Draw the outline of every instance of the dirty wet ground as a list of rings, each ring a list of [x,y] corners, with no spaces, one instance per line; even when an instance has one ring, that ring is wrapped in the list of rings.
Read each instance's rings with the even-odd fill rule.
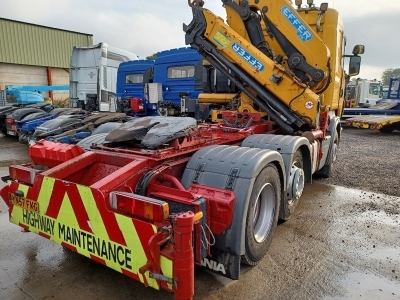
[[[17,138],[13,137],[3,136],[0,132],[0,167],[8,167],[9,165],[21,163],[29,161],[28,156],[28,146],[24,144],[19,143]]]
[[[278,226],[269,252],[258,266],[251,268],[243,267],[242,275],[238,281],[229,280],[200,268],[196,268],[195,281],[195,299],[325,299],[400,299],[400,197],[337,186],[325,184],[318,181],[307,186],[297,209],[292,219]],[[0,200],[0,299],[174,299],[171,295],[164,291],[155,291],[116,272],[77,254],[65,251],[61,247],[46,239],[31,233],[22,232],[20,228],[8,222],[7,206]],[[8,174],[5,166],[11,163],[18,163],[27,159],[27,147],[10,138],[0,137],[0,176]],[[345,159],[341,153],[340,159]]]

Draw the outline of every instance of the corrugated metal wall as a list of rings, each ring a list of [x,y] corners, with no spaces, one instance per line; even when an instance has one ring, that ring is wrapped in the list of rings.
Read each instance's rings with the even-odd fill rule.
[[[73,46],[86,46],[93,45],[93,35],[68,31],[5,19],[0,18],[0,62],[6,63],[17,64],[65,68],[69,68],[69,62],[72,49]]]

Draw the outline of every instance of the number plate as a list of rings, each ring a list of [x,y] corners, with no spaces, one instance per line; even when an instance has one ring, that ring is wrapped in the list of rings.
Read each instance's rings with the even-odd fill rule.
[[[7,133],[9,135],[16,135],[16,132],[14,131],[8,130]]]
[[[18,206],[24,209],[28,210],[32,212],[39,213],[39,204],[37,201],[33,201],[24,197],[16,196],[15,194],[9,193],[9,202],[14,205]]]

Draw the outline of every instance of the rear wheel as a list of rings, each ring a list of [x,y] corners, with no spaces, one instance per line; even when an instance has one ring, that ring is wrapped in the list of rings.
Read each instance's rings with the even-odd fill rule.
[[[19,142],[23,144],[27,144],[28,138],[29,137],[25,134],[20,133],[18,136]]]
[[[273,234],[277,224],[280,200],[281,196],[281,190],[280,179],[278,171],[273,164],[269,164],[260,172],[255,181],[251,195],[247,213],[245,233],[245,253],[242,257],[242,262],[246,264],[254,266],[264,257],[271,243]]]

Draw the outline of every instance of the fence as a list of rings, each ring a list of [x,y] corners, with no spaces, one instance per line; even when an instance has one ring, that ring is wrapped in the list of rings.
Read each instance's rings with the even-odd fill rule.
[[[4,90],[0,90],[0,106],[5,106],[6,104],[6,91]]]

